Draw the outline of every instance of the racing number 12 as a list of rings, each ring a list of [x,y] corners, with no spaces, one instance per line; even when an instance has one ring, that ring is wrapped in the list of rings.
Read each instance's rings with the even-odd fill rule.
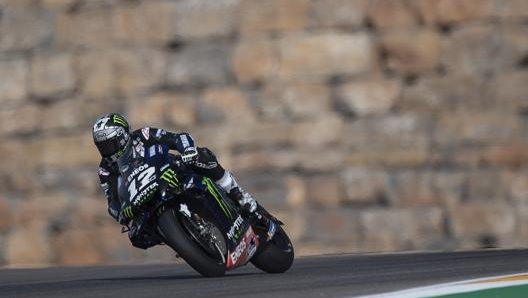
[[[153,167],[149,167],[140,173],[137,177],[137,178],[132,181],[129,186],[128,189],[130,196],[130,200],[132,203],[136,200],[135,198],[138,192],[139,192],[143,189],[148,186],[151,181],[155,179],[155,168]],[[139,179],[139,184],[137,188],[136,186],[136,181],[138,181]]]

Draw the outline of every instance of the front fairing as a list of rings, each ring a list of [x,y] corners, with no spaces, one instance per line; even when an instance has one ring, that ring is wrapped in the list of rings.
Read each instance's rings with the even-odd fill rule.
[[[160,145],[155,145],[146,149],[130,146],[117,161],[118,166],[122,182],[120,189],[121,198],[126,198],[132,205],[139,206],[150,200],[162,184],[159,181],[162,176],[161,169],[168,164],[168,150]]]

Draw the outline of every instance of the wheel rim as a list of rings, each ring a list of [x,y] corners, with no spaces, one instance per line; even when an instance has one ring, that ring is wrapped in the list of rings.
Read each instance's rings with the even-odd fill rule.
[[[185,217],[182,221],[183,226],[187,232],[191,237],[200,247],[206,254],[224,263],[226,262],[225,256],[227,255],[227,246],[225,241],[220,230],[211,222],[206,219],[201,219],[201,227],[195,222],[190,218]]]

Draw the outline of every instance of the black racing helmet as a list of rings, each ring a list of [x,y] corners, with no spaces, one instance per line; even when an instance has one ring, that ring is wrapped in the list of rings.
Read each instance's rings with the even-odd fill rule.
[[[128,122],[125,117],[117,113],[109,113],[97,119],[92,130],[94,142],[102,157],[106,158],[115,163],[119,157],[125,152],[130,143],[130,127]]]

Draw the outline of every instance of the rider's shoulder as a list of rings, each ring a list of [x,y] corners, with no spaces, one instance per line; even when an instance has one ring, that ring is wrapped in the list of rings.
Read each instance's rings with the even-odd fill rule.
[[[144,126],[146,127],[142,127],[131,132],[132,135],[135,136],[141,136],[146,139],[149,139],[152,135],[157,133],[159,130],[163,130],[161,129],[152,127]]]
[[[164,135],[165,135],[170,132],[164,129],[160,128],[146,126],[135,130],[131,133],[133,137],[139,137],[143,139],[144,140],[148,140],[152,138],[158,138],[158,139]]]

